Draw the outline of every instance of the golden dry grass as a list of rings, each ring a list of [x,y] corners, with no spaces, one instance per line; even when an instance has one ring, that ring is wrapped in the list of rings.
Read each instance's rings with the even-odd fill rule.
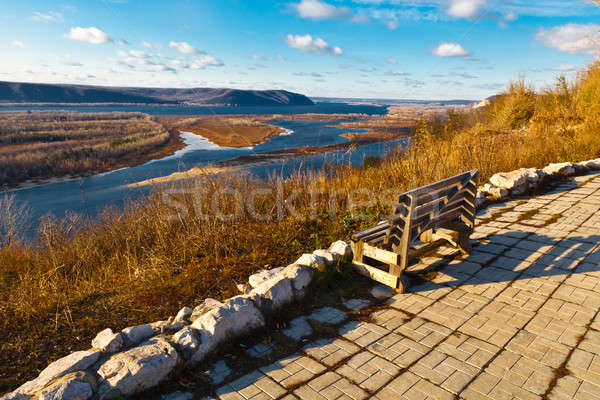
[[[150,155],[168,143],[170,138],[168,133],[162,125],[154,121],[147,115],[139,113],[96,113],[92,114],[63,112],[0,112],[0,185],[15,185],[30,180],[39,180],[71,175],[78,176],[108,170],[130,164],[132,160],[142,162],[148,160]]]
[[[600,156],[599,118],[596,112],[600,100],[584,94],[597,89],[600,79],[586,75],[572,85],[571,98],[577,111],[575,116],[549,112],[548,95],[556,95],[555,88],[533,97],[533,114],[531,98],[525,86],[517,84],[494,104],[482,110],[450,114],[449,121],[424,121],[417,125],[412,145],[403,153],[393,153],[370,167],[354,168],[343,166],[311,176],[300,172],[281,183],[274,180],[264,181],[241,175],[202,178],[201,187],[182,186],[193,192],[175,197],[192,212],[175,214],[164,192],[158,191],[145,200],[130,204],[123,210],[108,210],[95,221],[87,221],[75,216],[62,221],[48,220],[42,225],[39,242],[24,244],[16,240],[5,241],[0,250],[0,392],[14,388],[18,383],[31,378],[50,361],[73,350],[87,348],[92,337],[105,326],[120,329],[128,325],[162,319],[175,313],[183,305],[193,305],[207,297],[225,298],[236,293],[235,284],[245,281],[248,275],[265,266],[285,266],[303,252],[326,246],[333,240],[347,238],[351,232],[372,223],[389,211],[389,199],[396,193],[475,168],[479,169],[484,180],[496,172],[525,167],[542,167],[551,162],[586,160]],[[194,209],[195,200],[213,198],[225,213],[239,212],[236,218],[224,219],[206,211],[215,205],[209,201]],[[279,213],[276,191],[280,184],[284,199],[296,193],[283,209],[293,204],[297,214]],[[216,194],[223,188],[235,189],[242,197],[241,212],[234,197]],[[266,190],[250,202],[263,219],[256,218],[249,210],[249,193],[261,188]],[[350,197],[356,200],[354,210],[345,207],[345,200]],[[562,130],[567,117],[573,129]],[[197,218],[199,210],[210,215],[204,219]],[[360,206],[360,200],[377,200]]]

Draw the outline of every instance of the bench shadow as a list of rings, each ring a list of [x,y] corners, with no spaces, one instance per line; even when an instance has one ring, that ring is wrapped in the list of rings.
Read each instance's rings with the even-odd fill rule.
[[[467,256],[456,256],[450,259],[433,263],[422,268],[405,271],[407,293],[415,293],[444,288],[454,288],[466,285],[479,285],[515,281],[543,277],[547,277],[600,271],[600,235],[578,236],[559,239],[535,233],[521,239],[523,232],[509,232],[501,234],[495,234],[473,241],[473,252]]]

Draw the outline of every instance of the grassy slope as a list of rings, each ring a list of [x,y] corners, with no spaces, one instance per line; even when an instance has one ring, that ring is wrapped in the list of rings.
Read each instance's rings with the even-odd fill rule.
[[[33,378],[48,362],[73,350],[86,348],[96,332],[108,326],[118,330],[131,324],[161,319],[174,314],[183,305],[191,305],[208,297],[224,298],[235,294],[235,284],[244,281],[248,275],[266,265],[283,266],[305,251],[325,246],[334,239],[345,238],[353,231],[374,221],[389,210],[389,189],[405,190],[474,168],[480,169],[483,180],[498,171],[527,167],[541,167],[551,162],[584,160],[600,156],[600,67],[595,65],[571,87],[560,86],[541,94],[535,94],[524,84],[515,84],[490,107],[465,114],[451,114],[447,123],[437,120],[417,124],[414,144],[403,154],[393,154],[371,167],[355,169],[341,166],[335,175],[314,177],[296,176],[283,184],[285,194],[298,193],[294,203],[299,215],[265,221],[251,217],[246,209],[234,220],[211,218],[201,221],[191,215],[168,219],[173,210],[161,201],[160,193],[122,211],[108,211],[96,221],[86,222],[77,220],[47,221],[38,244],[25,246],[18,243],[18,229],[4,238],[0,254],[0,392],[11,389],[24,380]],[[254,181],[250,177],[223,177],[206,178],[201,187],[210,195],[225,187],[237,188],[244,197],[254,188],[274,189],[276,182]],[[361,214],[353,214],[343,208],[344,199],[351,193],[356,200],[364,200],[356,190],[370,190],[367,199],[380,198],[378,202],[356,210]],[[272,217],[277,216],[274,195],[264,195],[254,198],[257,211]],[[336,210],[330,211],[329,196],[321,195],[313,208],[309,208],[310,190],[327,194],[331,188],[337,191]],[[236,211],[230,197],[218,197],[221,210]],[[181,199],[191,205],[196,197]],[[19,224],[13,211],[14,225]]]

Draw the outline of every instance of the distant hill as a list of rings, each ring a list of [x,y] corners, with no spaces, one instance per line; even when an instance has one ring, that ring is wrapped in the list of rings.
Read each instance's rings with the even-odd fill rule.
[[[81,85],[7,82],[0,81],[0,103],[136,103],[159,104],[212,105],[243,106],[300,105],[314,105],[313,101],[303,95],[283,90],[251,90],[196,88],[183,89],[173,88],[154,88],[116,87]]]

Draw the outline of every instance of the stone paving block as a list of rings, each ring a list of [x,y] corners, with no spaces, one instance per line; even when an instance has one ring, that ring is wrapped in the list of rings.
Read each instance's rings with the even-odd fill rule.
[[[507,325],[497,320],[495,316],[489,316],[477,315],[470,319],[463,325],[458,328],[460,332],[476,338],[499,347],[503,347],[516,333],[518,329]]]
[[[586,328],[581,326],[575,325],[557,318],[538,312],[526,326],[525,329],[530,332],[550,340],[573,347],[578,343],[580,337],[586,333]]]
[[[455,398],[453,394],[425,380],[409,371],[406,371],[399,376],[387,385],[371,399],[386,400],[398,399],[411,400],[419,399],[436,400],[450,400]]]
[[[329,400],[338,399],[344,399],[361,400],[369,397],[368,393],[356,385],[353,384],[345,378],[334,372],[330,371],[312,380],[306,384],[293,391],[300,400],[316,400],[325,399]]]
[[[288,388],[293,387],[308,381],[316,375],[325,371],[326,367],[308,357],[295,354],[279,360],[269,365],[260,368],[260,371],[283,387]]]
[[[275,399],[284,395],[286,390],[270,378],[266,376],[261,372],[257,370],[246,375],[217,389],[215,394],[222,400],[250,400]]]
[[[364,351],[355,355],[336,370],[338,374],[343,376],[353,383],[370,392],[373,392],[380,389],[393,379],[401,369],[392,363],[382,358],[367,351]]]
[[[544,294],[539,294],[534,291],[526,290],[531,288],[528,285],[521,283],[518,279],[509,286],[497,296],[496,300],[521,308],[521,309],[534,312],[541,308],[547,298]],[[537,289],[533,287],[532,290]]]
[[[579,348],[575,348],[566,365],[567,370],[573,375],[583,381],[598,385],[600,382],[600,357],[596,354],[588,352]]]
[[[490,282],[489,280],[475,276],[466,282],[461,286],[461,290],[462,290],[490,299],[494,298],[508,286],[510,282],[506,281],[502,282]]]
[[[481,263],[475,262],[470,259],[472,254],[463,259],[458,259],[450,261],[445,268],[447,273],[459,272],[460,273],[469,275],[473,275],[482,268]],[[487,254],[485,253],[478,253],[481,254]]]
[[[575,303],[592,310],[597,310],[600,306],[600,293],[593,290],[571,285],[568,278],[560,286],[551,297]]]
[[[462,324],[473,315],[473,312],[463,309],[464,305],[456,302],[439,300],[428,307],[420,313],[420,316],[436,323],[444,327],[455,329]]]
[[[498,268],[493,266],[488,266],[483,268],[475,274],[475,277],[488,282],[509,282],[513,280],[521,274],[518,272],[502,268]]]
[[[407,367],[413,363],[431,350],[431,348],[396,333],[390,333],[367,347],[369,351],[403,368]]]
[[[476,376],[480,373],[480,369],[460,361],[442,352],[436,350],[432,350],[409,368],[409,371],[450,392],[457,394]]]
[[[532,262],[540,256],[539,254],[533,254],[533,258],[527,251],[515,249],[511,249],[503,255],[498,257],[497,259],[492,262],[488,268],[490,267],[503,269],[512,272],[520,272],[524,270],[528,269]],[[507,276],[507,280],[512,280],[517,275],[508,275],[504,274],[503,276]],[[521,259],[517,259],[518,255],[514,253],[520,253],[524,253]],[[527,260],[527,257],[532,257],[532,260]]]
[[[269,354],[273,351],[274,347],[273,343],[262,344],[264,343],[258,343],[247,350],[248,355],[252,357],[258,358]]]
[[[393,330],[397,328],[410,320],[412,316],[408,314],[398,310],[391,308],[387,309],[383,309],[376,311],[371,314],[371,318],[374,323],[385,328],[389,330]]]
[[[330,367],[335,365],[348,358],[358,352],[360,348],[354,344],[345,340],[338,338],[327,338],[318,340],[303,347],[303,351],[316,360],[325,365]]]
[[[434,271],[436,272],[422,277],[426,280],[437,285],[442,285],[447,286],[451,288],[456,287],[461,285],[473,276],[456,270],[452,270],[448,267],[441,271]]]
[[[584,381],[572,375],[567,375],[559,378],[552,390],[548,395],[548,399],[555,400],[583,400],[596,399],[600,398],[600,386]]]
[[[341,322],[347,318],[346,313],[338,309],[331,307],[324,307],[310,314],[307,318],[323,323],[332,324],[336,324]]]
[[[462,310],[468,314],[476,313],[490,301],[486,297],[457,288],[449,293],[441,301],[442,304],[446,304],[457,308]]]
[[[477,250],[477,246],[471,254],[470,254],[464,258],[464,261],[467,262],[480,265],[484,265],[488,263],[493,259],[497,256],[497,255]]]
[[[467,364],[480,369],[490,361],[496,354],[500,352],[500,348],[496,346],[473,337],[458,332],[454,332],[446,338],[436,349],[437,350],[451,356],[460,361]]]
[[[533,317],[535,314],[534,312],[516,304],[511,304],[498,300],[493,300],[487,304],[484,308],[481,309],[478,315],[493,319],[496,323],[500,323],[508,327],[513,327],[519,329],[523,328]]]
[[[301,317],[298,317],[292,320],[291,320],[289,328],[282,331],[285,335],[295,340],[299,340],[303,337],[310,336],[312,333],[312,329],[305,316]]]
[[[562,344],[539,336],[525,330],[521,330],[504,348],[514,353],[531,359],[553,368],[559,368],[567,359],[571,351],[571,347]]]
[[[477,250],[483,252],[495,255],[497,256],[506,251],[507,247],[502,245],[491,243],[484,243],[486,244],[481,243],[483,244],[477,246]]]
[[[485,371],[490,374],[495,376],[533,394],[540,396],[546,392],[553,380],[555,370],[539,362],[512,352],[508,350],[503,350],[489,365]]]
[[[399,310],[407,312],[413,314],[417,314],[434,302],[435,300],[429,298],[418,294],[408,293],[402,293],[404,294],[399,294],[392,297],[386,301],[386,304],[390,306]]]
[[[231,371],[227,365],[224,360],[220,360],[213,365],[204,372],[215,386],[221,383],[230,375]]]
[[[405,324],[397,328],[394,332],[402,335],[416,342],[431,348],[439,343],[450,334],[452,330],[442,325],[417,317],[415,317]]]
[[[597,309],[592,309],[585,306],[564,300],[564,296],[554,297],[559,292],[555,292],[537,312],[541,315],[545,315],[553,317],[574,325],[584,327],[594,318]]]
[[[352,321],[339,328],[339,334],[343,337],[363,347],[365,347],[373,343],[389,333],[391,331],[372,323],[357,321]]]
[[[347,308],[351,310],[361,310],[369,306],[372,303],[368,300],[364,299],[351,299],[344,302],[343,305]]]

